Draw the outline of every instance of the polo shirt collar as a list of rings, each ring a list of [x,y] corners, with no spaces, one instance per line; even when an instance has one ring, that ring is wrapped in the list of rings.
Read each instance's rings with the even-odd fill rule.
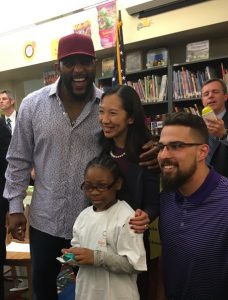
[[[208,198],[219,182],[221,175],[218,173],[212,168],[211,168],[208,175],[203,183],[194,193],[189,196],[184,196],[178,191],[175,192],[175,197],[176,201],[182,201],[184,198],[193,203],[197,204],[201,204],[204,200]]]

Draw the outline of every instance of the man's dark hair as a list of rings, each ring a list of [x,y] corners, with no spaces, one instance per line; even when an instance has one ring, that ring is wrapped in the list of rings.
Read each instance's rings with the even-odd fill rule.
[[[209,136],[207,127],[202,117],[190,113],[184,112],[179,112],[175,113],[167,114],[165,119],[163,123],[163,127],[166,126],[178,125],[181,126],[190,127],[195,135],[200,139],[196,142],[199,142],[204,144],[208,144],[208,140]]]

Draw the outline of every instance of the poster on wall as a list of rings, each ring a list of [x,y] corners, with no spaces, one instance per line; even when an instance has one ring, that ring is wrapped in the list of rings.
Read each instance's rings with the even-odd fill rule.
[[[110,1],[112,2],[105,3],[101,5],[97,6],[98,17],[99,33],[101,44],[103,48],[107,48],[114,47],[115,45],[115,40],[116,20],[116,1]]]
[[[51,43],[51,58],[52,60],[56,60],[57,58],[58,40],[56,39],[54,40],[52,40]]]
[[[87,21],[78,24],[74,26],[74,33],[83,34],[91,37],[91,24],[90,20],[85,20]]]

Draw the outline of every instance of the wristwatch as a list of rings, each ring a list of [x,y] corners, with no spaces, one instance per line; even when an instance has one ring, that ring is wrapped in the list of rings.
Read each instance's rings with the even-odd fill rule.
[[[227,138],[228,134],[228,129],[225,129],[225,132],[222,137],[219,138],[219,140],[223,140]]]

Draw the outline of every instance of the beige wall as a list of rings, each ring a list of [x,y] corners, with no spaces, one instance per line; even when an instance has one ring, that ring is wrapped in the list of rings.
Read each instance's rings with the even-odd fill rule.
[[[51,22],[25,29],[21,31],[10,34],[6,36],[0,36],[0,72],[7,70],[12,70],[23,67],[39,64],[44,62],[53,61],[52,48],[51,44],[53,40],[58,40],[61,36],[72,33],[74,25],[89,19],[92,25],[92,37],[95,45],[95,49],[102,55],[106,53],[102,48],[100,41],[97,20],[97,14],[96,7],[87,11],[65,17]],[[176,33],[183,32],[206,26],[213,24],[223,23],[228,21],[228,0],[210,0],[201,3],[153,16],[146,19],[139,19],[135,16],[130,16],[125,9],[126,0],[117,0],[117,9],[121,9],[123,24],[123,32],[125,45],[129,45],[133,43],[153,39],[155,41],[152,46],[152,50],[156,44],[156,40],[163,36],[171,35]],[[27,91],[33,90],[37,88],[37,82],[42,83],[42,72],[39,78],[20,78],[13,81],[9,79],[0,81],[0,87],[9,88],[15,90],[18,99],[23,98]],[[23,51],[26,43],[31,41],[35,42],[35,53],[32,59],[27,59],[24,55]],[[138,30],[138,25],[146,22],[151,24]],[[177,44],[171,47],[177,47],[181,53],[181,46]],[[35,87],[32,80],[36,81]],[[203,35],[201,39],[205,39]]]
[[[51,42],[58,39],[63,35],[73,32],[74,25],[90,18],[92,25],[92,34],[96,50],[102,50],[99,37],[97,21],[96,8],[87,11],[66,17],[47,23],[29,28],[25,30],[0,38],[1,47],[0,48],[0,71],[8,70],[21,67],[48,61],[53,60],[51,52]],[[124,40],[126,44],[167,35],[174,33],[223,22],[228,20],[228,0],[213,0],[207,1],[187,7],[175,10],[150,17],[147,20],[152,24],[137,31],[137,27],[142,20],[134,16],[130,16],[123,7],[125,7],[124,0],[117,0],[117,7],[122,11]],[[26,59],[23,52],[25,44],[30,41],[34,41],[36,45],[33,59]]]
[[[126,10],[123,10],[122,14],[124,22],[124,39],[126,43],[131,43],[137,41],[148,39],[192,29],[209,25],[223,22],[228,21],[228,0],[209,0],[201,3],[170,11],[170,12],[163,13],[150,17],[151,23],[151,27],[146,27],[140,30],[137,30],[137,26],[140,21],[137,17],[133,17],[129,16]],[[124,5],[124,0],[120,0],[121,4]]]

